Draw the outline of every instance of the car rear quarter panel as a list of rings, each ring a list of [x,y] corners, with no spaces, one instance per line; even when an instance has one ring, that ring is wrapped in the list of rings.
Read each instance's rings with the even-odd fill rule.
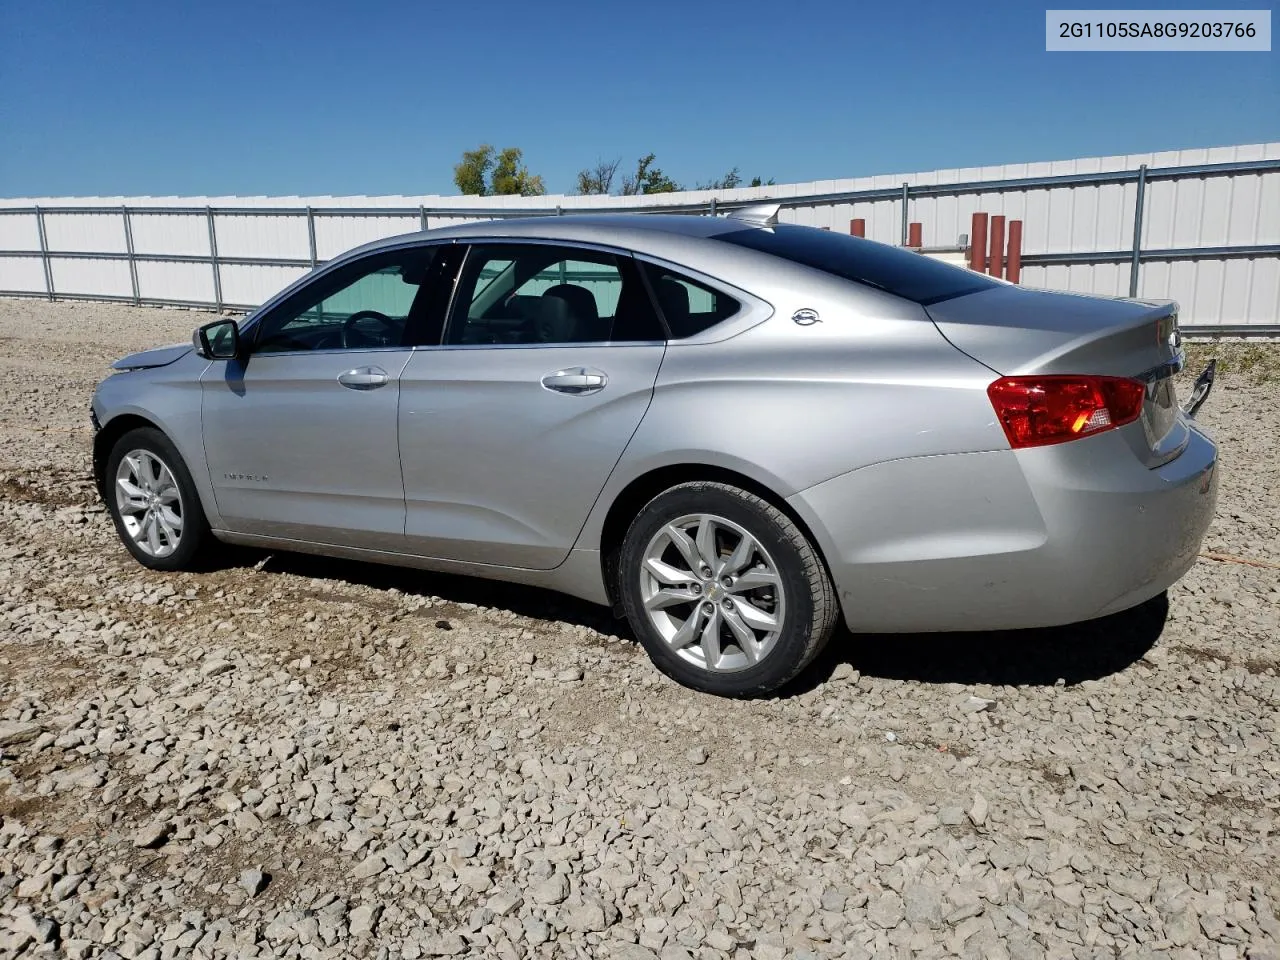
[[[918,305],[799,268],[788,276],[765,276],[774,283],[753,286],[752,292],[775,308],[771,318],[730,339],[712,343],[670,343],[659,373],[651,406],[605,489],[579,540],[580,547],[597,548],[608,505],[632,482],[653,470],[679,465],[705,465],[739,472],[784,498],[835,476],[883,461],[1008,447],[985,393],[993,372],[950,346]],[[803,327],[790,319],[801,307],[818,311],[820,321]]]

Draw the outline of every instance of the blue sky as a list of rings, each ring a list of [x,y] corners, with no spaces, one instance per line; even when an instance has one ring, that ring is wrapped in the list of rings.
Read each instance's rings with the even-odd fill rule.
[[[482,142],[518,146],[551,192],[571,191],[576,171],[600,158],[624,157],[624,167],[651,150],[665,172],[688,186],[734,167],[782,182],[1280,139],[1280,53],[1045,53],[1043,4],[814,0],[711,2],[402,2],[119,0],[0,0],[0,195],[453,193],[452,167],[462,151]]]

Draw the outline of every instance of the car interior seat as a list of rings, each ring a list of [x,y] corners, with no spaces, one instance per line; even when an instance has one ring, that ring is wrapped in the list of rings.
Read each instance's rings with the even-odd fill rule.
[[[553,286],[545,291],[541,296],[544,301],[552,301],[562,303],[571,321],[572,338],[555,342],[570,342],[597,339],[600,326],[598,308],[595,297],[587,288],[574,284],[564,283]]]
[[[688,289],[681,282],[665,276],[659,279],[655,292],[672,338],[678,339],[686,335],[691,325],[691,309]]]
[[[581,338],[579,321],[566,300],[557,296],[544,296],[531,299],[531,322],[528,328],[528,342],[553,344],[579,342]]]

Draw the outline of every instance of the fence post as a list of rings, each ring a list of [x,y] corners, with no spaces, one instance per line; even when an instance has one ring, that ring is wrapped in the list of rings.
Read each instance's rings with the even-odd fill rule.
[[[1013,220],[1008,222],[1008,254],[1006,272],[1006,279],[1012,283],[1020,284],[1021,247],[1022,241],[1022,228],[1023,224],[1021,220]]]
[[[1003,269],[1005,234],[1005,215],[993,215],[990,219],[990,231],[989,235],[990,251],[988,274],[998,278],[1002,277]]]
[[[865,238],[865,218],[855,218],[850,220],[850,235],[856,237]]]
[[[46,285],[47,297],[49,301],[54,301],[54,285],[45,228],[44,211],[37,205],[35,209],[36,213],[39,243]]]
[[[140,306],[140,292],[135,251],[131,228],[130,214],[127,206],[122,206],[121,210],[125,237],[133,300],[135,306]]]
[[[969,269],[982,273],[987,271],[987,213],[974,212],[971,219],[969,265]]]
[[[212,208],[207,206],[206,212],[214,287],[215,301],[215,308],[218,313],[222,313],[223,305],[220,272],[217,247],[214,214]]]
[[[428,228],[428,219],[425,207],[425,205],[420,205],[419,210],[420,229],[425,232]]]
[[[714,217],[717,215],[717,201],[715,197],[711,197],[709,203],[709,216]]]
[[[908,246],[909,232],[909,213],[908,209],[909,193],[909,184],[905,181],[902,185],[901,237],[901,246]]]
[[[1147,164],[1142,164],[1139,169],[1137,182],[1130,279],[1129,294],[1130,298],[1136,298],[1138,294],[1142,231],[1144,214],[1145,189],[1147,169]]]
[[[309,248],[309,256],[312,269],[317,265],[317,248],[315,228],[314,213],[312,206],[307,205],[306,212]]]

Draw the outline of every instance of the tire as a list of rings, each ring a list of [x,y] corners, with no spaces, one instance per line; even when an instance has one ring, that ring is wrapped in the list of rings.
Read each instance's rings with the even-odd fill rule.
[[[149,426],[129,430],[115,442],[107,458],[104,488],[106,504],[122,542],[137,561],[150,569],[168,571],[196,569],[200,558],[207,552],[212,536],[191,476],[176,448],[161,431]],[[120,481],[122,477],[137,493],[131,500]],[[126,509],[132,502],[140,509]],[[143,505],[152,505],[149,511],[141,510]],[[181,525],[172,524],[175,516]]]
[[[641,510],[624,537],[618,564],[618,594],[629,622],[656,667],[680,684],[702,692],[737,697],[769,695],[798,675],[825,646],[836,626],[839,611],[834,589],[818,551],[790,517],[761,497],[724,483],[691,482],[673,487],[654,498]]]

